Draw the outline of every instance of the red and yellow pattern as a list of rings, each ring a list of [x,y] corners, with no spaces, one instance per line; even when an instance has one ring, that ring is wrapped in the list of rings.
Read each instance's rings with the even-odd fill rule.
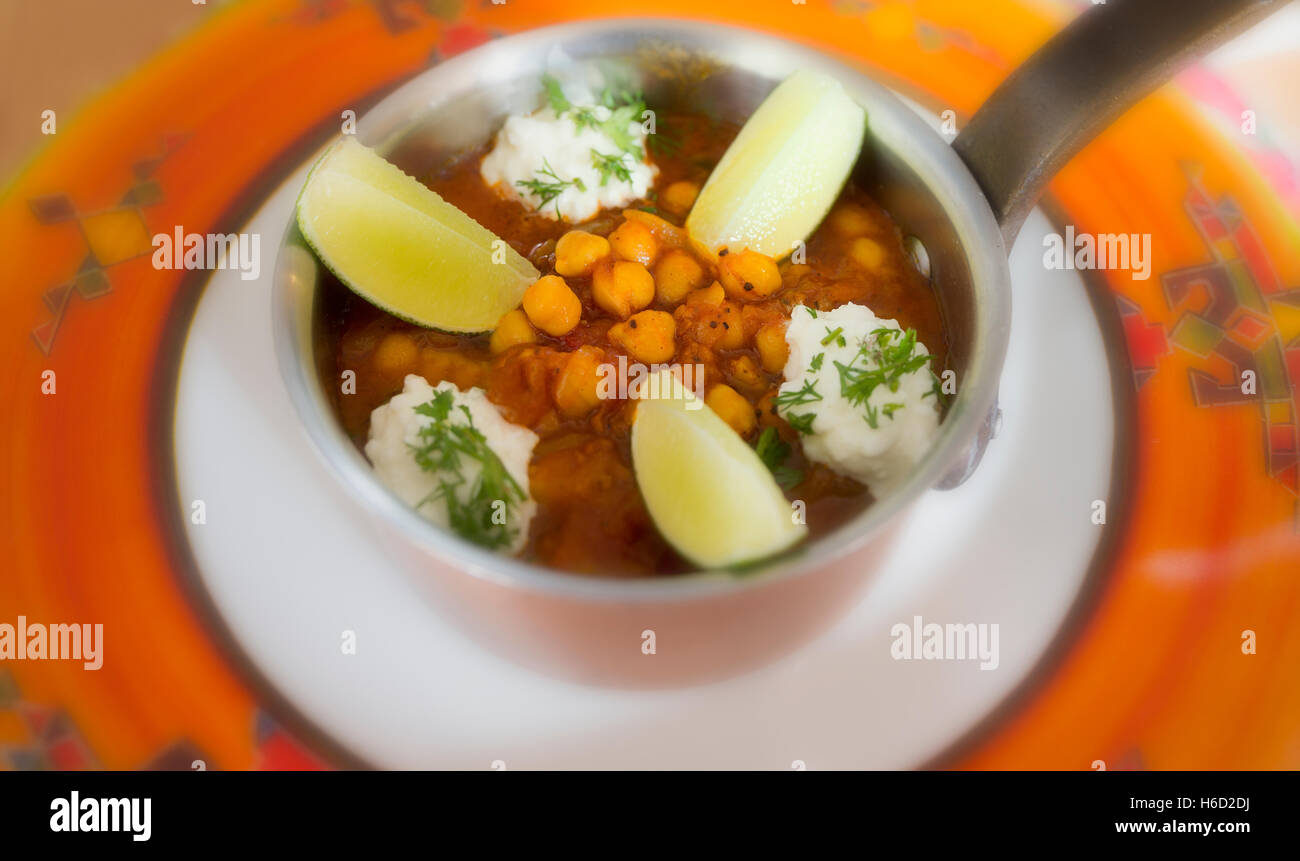
[[[166,531],[156,446],[160,411],[170,399],[159,363],[172,360],[200,281],[149,266],[149,236],[182,224],[187,232],[235,231],[277,179],[338,128],[339,117],[429,64],[498,35],[575,18],[617,15],[703,17],[777,32],[853,60],[934,106],[969,116],[1012,68],[1061,26],[1060,17],[1015,0],[839,0],[755,5],[747,0],[573,0],[564,4],[439,0],[245,0],[215,12],[204,26],[124,80],[62,130],[0,197],[0,284],[0,403],[7,404],[0,485],[4,567],[0,617],[103,622],[115,655],[95,674],[66,662],[0,664],[0,764],[14,768],[305,767],[335,759],[304,727],[299,743],[276,723],[283,710],[260,700],[208,635],[183,589]],[[1081,633],[1052,672],[946,764],[968,767],[1139,768],[1300,768],[1300,520],[1297,516],[1297,391],[1300,363],[1300,229],[1233,146],[1211,133],[1174,88],[1166,88],[1131,111],[1063,170],[1050,191],[1079,231],[1153,234],[1153,278],[1110,277],[1129,344],[1136,391],[1135,458],[1122,545]],[[1256,394],[1242,394],[1244,371],[1252,371]]]

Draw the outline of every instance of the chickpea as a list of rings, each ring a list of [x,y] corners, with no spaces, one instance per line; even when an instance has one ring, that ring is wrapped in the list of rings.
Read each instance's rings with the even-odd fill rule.
[[[735,350],[744,346],[746,338],[740,307],[733,302],[726,301],[719,306],[719,317],[718,322],[723,331],[717,342],[717,346],[722,349]]]
[[[420,373],[430,384],[435,384],[448,378],[451,365],[451,354],[439,350],[425,347],[420,352]]]
[[[872,228],[872,221],[867,211],[861,206],[850,203],[845,203],[835,208],[827,220],[828,225],[834,233],[845,237],[860,236],[869,232]]]
[[[747,399],[727,384],[717,384],[709,390],[705,398],[706,405],[709,407],[741,436],[747,435],[754,429],[756,422],[754,408]]]
[[[721,305],[725,298],[725,292],[719,282],[715,281],[711,285],[696,290],[686,296],[686,304],[691,305],[701,304],[710,305]]]
[[[698,393],[704,390],[705,381],[707,370],[703,364],[693,363],[676,363],[670,366],[670,371],[684,387],[694,393]]]
[[[625,322],[611,327],[608,334],[611,340],[625,349],[632,358],[647,364],[665,363],[671,359],[675,352],[676,325],[672,315],[664,311],[646,310],[635,315]]]
[[[573,330],[581,319],[582,306],[577,296],[560,276],[549,275],[543,277],[528,287],[522,298],[522,307],[532,324],[537,328],[553,336],[561,336]]]
[[[749,392],[759,392],[766,388],[767,383],[762,371],[751,356],[742,354],[731,360],[728,367],[728,376],[735,385]]]
[[[692,290],[700,286],[706,277],[703,268],[688,252],[675,249],[664,255],[654,267],[654,274],[657,298],[665,304],[677,304]]]
[[[492,354],[498,354],[516,345],[536,343],[537,339],[536,333],[522,309],[515,309],[502,316],[490,338],[489,346]]]
[[[634,261],[648,268],[657,256],[659,241],[647,225],[639,221],[628,219],[609,235],[609,244],[615,256],[628,261]]]
[[[747,250],[737,253],[729,253],[719,259],[719,270],[721,282],[728,296],[732,298],[753,301],[769,296],[782,287],[782,278],[776,263],[773,259],[757,252]]]
[[[482,374],[482,367],[475,361],[457,354],[448,354],[448,363],[443,374],[443,379],[451,382],[461,389],[466,390],[479,384]]]
[[[654,300],[655,286],[653,278],[643,264],[631,261],[617,261],[612,263],[605,262],[597,266],[593,274],[592,290],[593,298],[597,305],[612,315],[624,319],[647,306]]]
[[[663,218],[647,211],[638,209],[630,209],[623,212],[626,221],[636,222],[647,228],[660,244],[675,247],[682,247],[692,242],[684,229],[675,225]]]
[[[605,357],[597,347],[583,346],[569,354],[557,379],[553,398],[559,411],[568,418],[576,418],[586,415],[599,404],[599,389],[600,367]]]
[[[850,257],[858,264],[867,270],[874,270],[880,268],[885,259],[885,249],[879,242],[867,237],[859,237],[851,243],[849,250]]]
[[[372,361],[375,368],[378,372],[390,375],[407,372],[412,369],[417,359],[419,350],[414,340],[410,335],[400,332],[393,332],[385,336],[378,344],[373,354]]]
[[[683,180],[672,183],[661,192],[658,199],[659,203],[669,212],[679,215],[684,215],[691,209],[700,190],[700,186],[695,183]]]
[[[781,373],[788,359],[789,348],[785,337],[785,324],[773,322],[761,327],[755,335],[755,343],[763,369],[772,374]]]
[[[555,250],[555,269],[559,275],[569,277],[587,275],[599,261],[610,254],[610,242],[604,237],[579,230],[573,230],[566,233],[558,240]]]

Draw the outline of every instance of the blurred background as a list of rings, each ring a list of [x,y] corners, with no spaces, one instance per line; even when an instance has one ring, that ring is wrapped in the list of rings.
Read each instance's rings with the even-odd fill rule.
[[[53,109],[65,117],[164,47],[237,0],[110,0],[0,0],[0,81],[6,95],[0,105],[0,176],[9,176],[41,143],[38,118],[44,109]],[[1300,77],[1300,6],[1293,5],[1207,58],[1204,65],[1241,97],[1247,97],[1260,115],[1261,136],[1300,161],[1300,104],[1291,87]],[[1068,16],[1091,6],[1091,0],[1048,0],[1038,4]],[[417,0],[357,0],[391,8],[448,5]],[[508,0],[513,5],[527,5],[543,10],[557,0]],[[335,0],[302,0],[303,9],[335,5]],[[610,13],[618,14],[618,2],[613,2]],[[773,6],[788,0],[770,0]]]

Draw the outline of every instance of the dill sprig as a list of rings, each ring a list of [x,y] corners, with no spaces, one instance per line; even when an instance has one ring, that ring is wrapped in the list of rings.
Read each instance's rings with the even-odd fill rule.
[[[585,191],[586,187],[581,178],[577,177],[566,180],[558,176],[545,158],[542,168],[536,172],[534,178],[530,180],[520,180],[515,183],[540,199],[537,209],[544,208],[547,204],[559,197],[567,187],[572,185],[580,191]],[[560,213],[557,200],[556,207],[557,217]]]
[[[632,178],[629,166],[624,160],[626,153],[607,155],[592,149],[592,165],[601,175],[601,187],[605,186],[612,175],[622,182],[631,182]]]
[[[867,424],[874,429],[878,427],[880,411],[868,400],[878,387],[885,386],[891,392],[896,392],[902,377],[925,366],[932,359],[930,355],[917,353],[917,332],[910,328],[905,331],[880,326],[860,341],[858,352],[848,364],[834,362],[840,377],[841,394],[851,405],[863,407]],[[891,419],[901,404],[889,404],[884,408],[885,416]]]
[[[789,409],[822,400],[822,395],[816,390],[814,381],[808,379],[799,390],[780,392],[774,400],[774,404],[783,415],[788,423],[802,434],[811,434],[815,413],[796,414],[792,412],[786,413]]]
[[[779,408],[797,406],[822,400],[822,395],[816,390],[814,381],[808,379],[799,390],[780,392],[774,400],[775,405]]]
[[[483,547],[494,549],[511,544],[517,532],[510,525],[512,508],[526,500],[526,495],[477,428],[467,407],[460,404],[465,423],[453,421],[454,398],[450,390],[439,390],[431,400],[416,407],[415,412],[432,420],[418,430],[419,444],[410,446],[415,460],[421,469],[438,476],[438,486],[417,504],[417,508],[429,503],[442,501],[446,507],[450,526],[457,534]],[[458,493],[466,483],[464,468],[466,459],[478,462],[480,470],[465,494]],[[505,523],[494,523],[494,504],[502,502],[506,510]]]
[[[581,107],[574,109],[572,116],[577,129],[590,128],[600,131],[601,125],[601,121],[598,116],[594,107]]]

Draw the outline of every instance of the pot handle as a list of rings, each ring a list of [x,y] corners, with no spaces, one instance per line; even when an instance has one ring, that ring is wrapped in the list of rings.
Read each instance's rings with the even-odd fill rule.
[[[977,111],[952,144],[981,187],[999,223],[1008,251],[1049,179],[1094,136],[1195,57],[1200,56],[1282,7],[1288,0],[1105,0],[1085,11],[1011,73]],[[976,470],[989,440],[996,435],[1002,412],[995,401],[967,455],[937,485],[946,489],[958,487]]]
[[[1008,250],[1048,180],[1102,129],[1195,57],[1200,56],[1285,5],[1288,0],[1108,0],[1086,10],[1009,75],[979,109],[952,144],[984,192],[998,221]]]

